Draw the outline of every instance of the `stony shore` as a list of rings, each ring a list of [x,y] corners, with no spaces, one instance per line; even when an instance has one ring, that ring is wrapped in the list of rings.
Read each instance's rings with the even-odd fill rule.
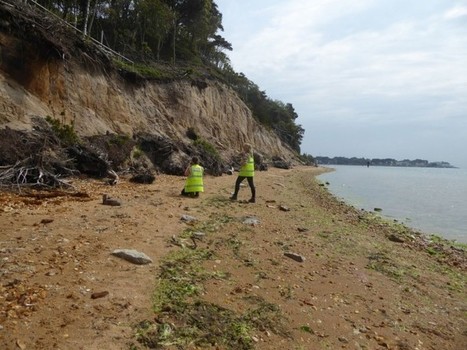
[[[463,349],[467,345],[466,302],[466,256],[464,247],[455,247],[445,241],[427,238],[399,224],[385,222],[377,217],[350,207],[333,198],[314,177],[325,169],[304,167],[289,170],[275,169],[256,173],[257,203],[248,204],[249,188],[242,186],[238,202],[228,200],[236,176],[205,177],[205,192],[198,199],[178,196],[185,180],[180,177],[160,175],[152,185],[135,185],[123,178],[115,187],[101,181],[73,179],[74,191],[0,193],[0,348],[7,349],[377,349]],[[134,249],[152,260],[149,264],[136,264],[111,254],[117,249]],[[103,205],[103,194],[120,201],[121,205]]]

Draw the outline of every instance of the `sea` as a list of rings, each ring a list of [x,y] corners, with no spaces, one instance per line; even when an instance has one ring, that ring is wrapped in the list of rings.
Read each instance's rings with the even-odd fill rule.
[[[395,220],[426,234],[434,234],[444,238],[462,243],[467,243],[467,169],[449,168],[429,168],[368,166],[329,165],[334,171],[322,174],[318,178],[321,182],[326,183],[329,191],[336,197],[357,208],[373,212],[377,209],[382,209],[376,212],[387,219]]]

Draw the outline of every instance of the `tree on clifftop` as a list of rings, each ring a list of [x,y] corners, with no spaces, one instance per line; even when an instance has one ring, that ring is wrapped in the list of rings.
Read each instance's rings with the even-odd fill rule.
[[[220,59],[215,53],[226,49],[231,50],[231,44],[217,33],[222,30],[222,16],[214,0],[37,0],[37,3],[54,12],[60,17],[76,26],[86,34],[98,40],[103,37],[104,43],[113,49],[135,60],[151,57],[158,60],[174,61],[179,58],[184,61]]]
[[[223,31],[222,16],[214,0],[37,0],[37,2],[73,25],[77,25],[85,34],[97,40],[102,40],[105,45],[134,61],[149,65],[155,62],[167,62],[207,67],[219,77],[232,86],[252,111],[256,120],[273,130],[283,142],[291,146],[298,153],[305,129],[296,124],[297,115],[292,105],[270,99],[265,92],[243,74],[235,72],[225,51],[232,51],[232,45],[219,33]]]

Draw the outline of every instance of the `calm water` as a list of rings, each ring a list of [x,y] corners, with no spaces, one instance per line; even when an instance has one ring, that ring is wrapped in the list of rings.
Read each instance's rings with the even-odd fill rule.
[[[415,228],[428,234],[434,234],[463,243],[467,243],[467,169],[415,168],[389,167],[339,166],[331,165],[336,171],[320,175],[319,179],[324,182],[329,182],[328,189],[337,197],[356,207],[371,211],[375,208],[382,208],[381,215],[392,219],[396,219],[411,227]]]

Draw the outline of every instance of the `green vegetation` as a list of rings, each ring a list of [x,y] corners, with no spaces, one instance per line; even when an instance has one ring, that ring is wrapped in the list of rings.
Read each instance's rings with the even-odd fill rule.
[[[149,348],[172,348],[220,348],[228,350],[253,350],[255,344],[253,335],[266,329],[276,334],[289,336],[283,323],[284,318],[278,306],[267,302],[262,297],[254,296],[242,296],[243,301],[248,305],[241,314],[234,310],[216,304],[204,297],[206,285],[210,280],[226,280],[230,278],[229,274],[219,271],[212,271],[204,266],[209,266],[210,261],[218,258],[212,250],[193,247],[185,248],[180,244],[182,248],[171,253],[161,261],[155,289],[153,296],[153,308],[157,317],[156,321],[143,321],[135,326],[136,338],[139,344]],[[234,220],[231,216],[214,214],[208,221],[198,222],[184,230],[179,237],[181,241],[192,238],[194,232],[213,233],[217,232],[226,224],[230,223]],[[240,246],[241,242],[232,240],[226,245]],[[208,204],[216,207],[218,199]],[[138,344],[132,344],[133,348],[138,349]],[[262,273],[258,278],[266,278]]]
[[[316,160],[315,159],[312,155],[305,153],[300,155],[300,159],[307,165],[314,165],[316,164]]]
[[[45,120],[47,121],[58,138],[66,145],[70,145],[75,144],[79,142],[79,138],[74,129],[74,124],[69,125],[61,123],[60,121],[49,116],[46,116]]]
[[[291,103],[286,104],[277,100],[272,100],[266,95],[265,91],[261,91],[257,85],[251,81],[242,73],[238,74],[229,66],[225,65],[222,71],[227,83],[234,89],[252,111],[254,118],[264,125],[272,129],[279,137],[283,141],[296,151],[300,153],[300,146],[305,130],[299,125],[294,122],[299,117]]]
[[[289,285],[285,285],[287,286],[279,286],[279,293],[285,300],[289,300],[293,298],[293,290],[291,286]]]
[[[200,282],[208,276],[203,275],[200,265],[200,262],[207,260],[211,257],[212,253],[208,251],[200,250],[192,250],[184,249],[173,254],[167,257],[161,265],[158,285],[154,297],[154,301],[153,308],[156,313],[168,308],[172,309],[175,312],[182,312],[187,306],[188,298],[197,296],[202,288]]]
[[[193,143],[196,147],[198,147],[201,151],[206,153],[213,157],[214,159],[218,160],[222,159],[221,158],[218,151],[217,150],[212,144],[207,141],[203,139],[198,137]]]
[[[199,136],[197,131],[193,127],[189,127],[186,132],[186,134],[192,141],[193,139],[193,145],[198,149],[201,154],[204,154],[208,156],[216,161],[221,161],[221,157],[218,151],[215,146],[208,141],[204,139]]]
[[[419,159],[411,160],[406,159],[402,160],[398,160],[390,158],[381,159],[377,158],[370,159],[353,157],[352,158],[342,157],[332,157],[334,158],[320,156],[316,158],[317,163],[321,164],[330,165],[345,165],[376,166],[385,166],[408,167],[418,167],[441,168],[455,168],[447,162],[443,161],[434,162],[430,162],[426,160]]]
[[[134,147],[133,151],[132,152],[132,156],[134,159],[138,159],[142,157],[144,153],[143,152],[142,150],[137,147]]]
[[[119,59],[114,60],[115,66],[120,69],[127,72],[133,73],[146,79],[151,79],[164,81],[174,79],[177,77],[177,73],[172,70],[164,69],[161,67],[155,67],[145,64],[137,63],[131,64],[127,62],[123,61]]]
[[[304,325],[300,327],[300,331],[301,330],[308,333],[313,334],[314,334],[314,332],[311,327],[307,325]]]
[[[228,207],[231,205],[231,201],[227,198],[225,196],[219,195],[214,195],[206,199],[207,204],[210,206],[218,208],[218,209]],[[228,218],[229,221],[233,220],[233,218],[229,217]]]
[[[113,135],[111,139],[109,141],[110,144],[113,144],[118,146],[122,146],[124,145],[132,139],[127,135],[123,135],[117,134],[119,135]]]
[[[203,262],[212,259],[213,253],[208,250],[182,249],[171,254],[161,262],[160,272],[153,299],[153,308],[159,319],[155,322],[143,321],[136,326],[136,338],[140,344],[152,348],[160,348],[166,346],[175,346],[183,348],[189,345],[200,347],[217,345],[224,349],[249,350],[254,348],[252,335],[255,330],[268,328],[276,333],[287,334],[282,325],[282,316],[278,307],[257,297],[247,297],[246,301],[252,306],[241,316],[234,311],[206,301],[202,299],[203,283],[210,279],[226,278],[222,273],[208,273],[202,266]]]
[[[401,279],[405,276],[407,272],[405,268],[403,268],[401,264],[398,264],[390,258],[388,254],[381,252],[372,254],[368,257],[369,261],[367,268],[377,271],[397,281],[401,281]]]

